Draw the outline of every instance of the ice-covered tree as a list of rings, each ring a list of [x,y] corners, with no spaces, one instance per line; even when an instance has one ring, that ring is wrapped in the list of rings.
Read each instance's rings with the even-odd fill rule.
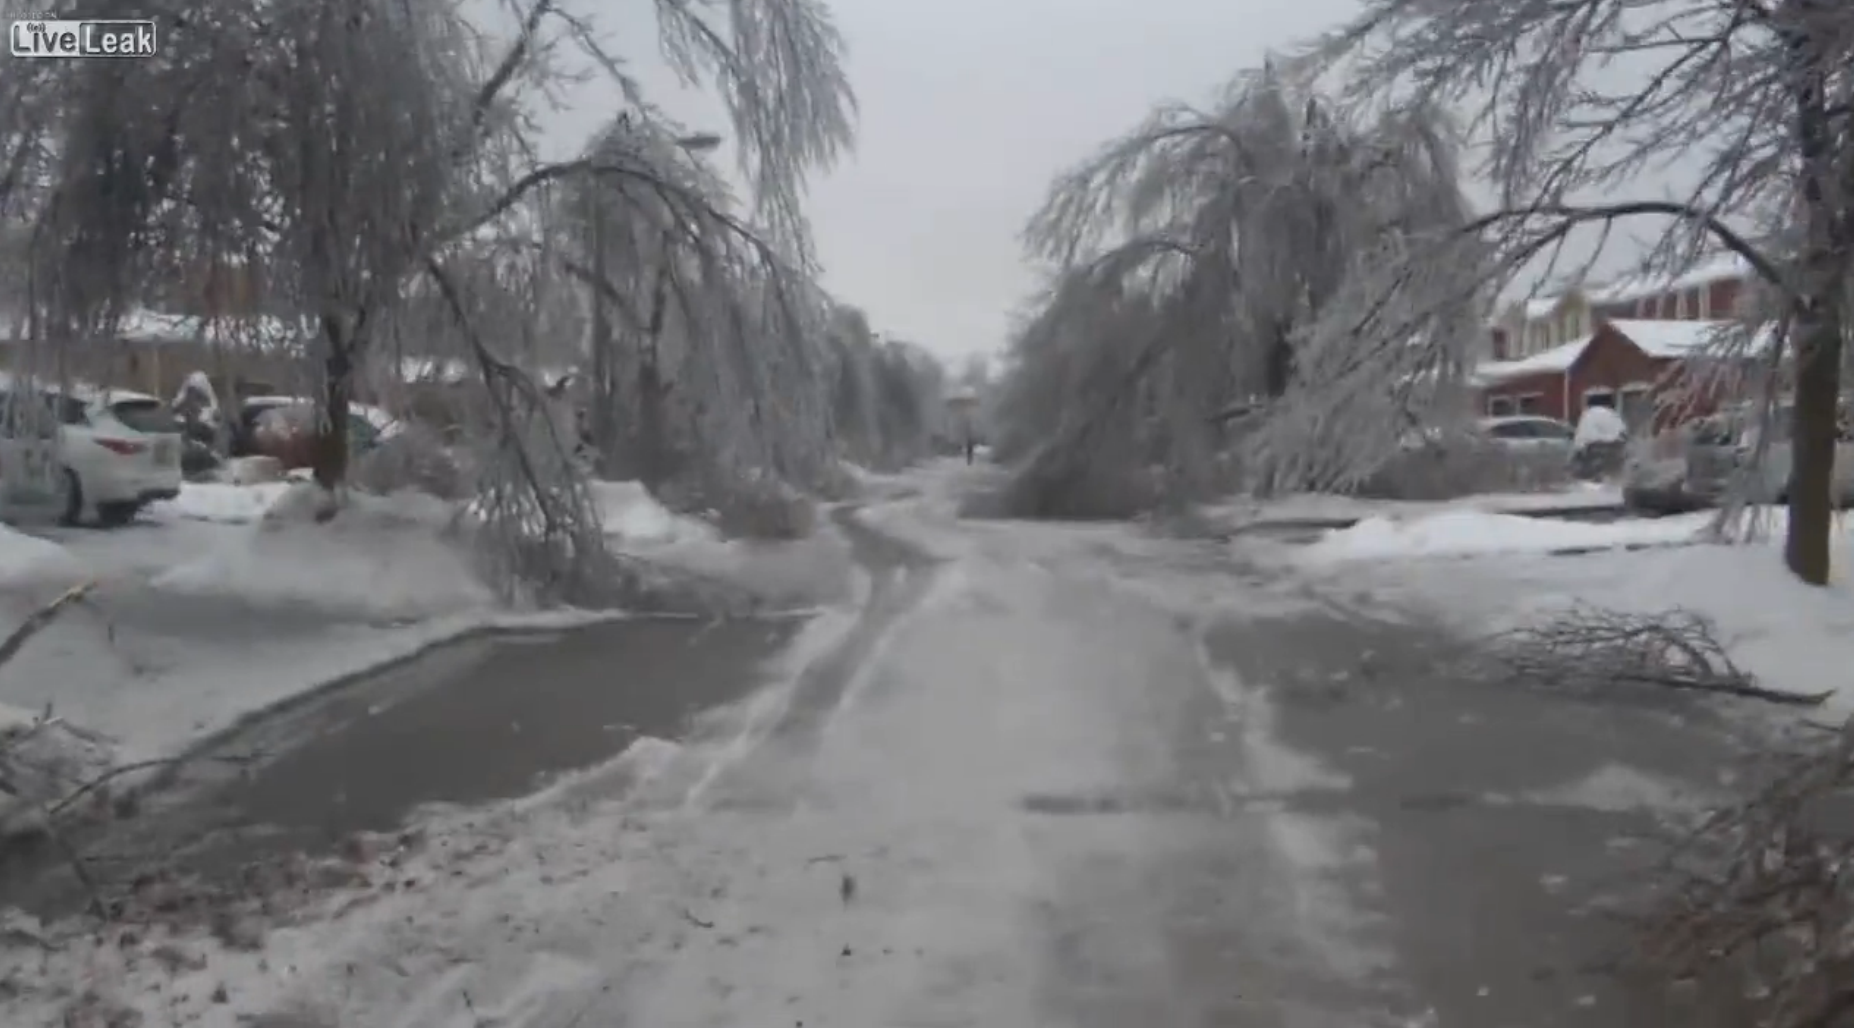
[[[1027,505],[1055,511],[1083,477],[1101,478],[1104,446],[1132,464],[1125,472],[1142,477],[1154,465],[1169,492],[1186,494],[1210,484],[1229,445],[1221,416],[1239,401],[1267,401],[1250,439],[1250,469],[1261,487],[1344,487],[1372,471],[1399,416],[1425,407],[1478,328],[1475,291],[1461,276],[1463,252],[1402,277],[1371,306],[1356,303],[1364,280],[1432,234],[1461,226],[1470,215],[1458,183],[1456,140],[1435,107],[1403,108],[1371,119],[1343,115],[1304,83],[1272,67],[1237,78],[1208,108],[1163,104],[1147,121],[1058,178],[1025,233],[1030,252],[1052,264],[1055,283],[1016,346],[1006,419],[1044,416],[1041,428],[1007,425],[1004,435],[1042,439],[1019,478]]]
[[[1347,107],[1356,110],[1408,110],[1449,104],[1466,112],[1485,159],[1481,170],[1494,190],[1494,208],[1469,226],[1488,248],[1479,272],[1484,283],[1496,287],[1555,258],[1567,242],[1626,230],[1647,233],[1654,241],[1644,269],[1673,272],[1708,252],[1731,251],[1743,259],[1760,286],[1752,317],[1775,326],[1776,332],[1740,331],[1718,341],[1721,354],[1775,339],[1765,367],[1780,367],[1795,396],[1786,563],[1805,582],[1827,582],[1837,401],[1854,266],[1854,71],[1854,7],[1827,0],[1468,0],[1442,5],[1425,0],[1369,0],[1357,18],[1319,43],[1311,55],[1314,65],[1345,77]],[[1434,257],[1419,249],[1398,265],[1411,275]]]
[[[822,376],[797,355],[780,274],[803,281],[813,268],[799,200],[807,173],[832,161],[851,140],[853,102],[841,64],[842,46],[825,9],[813,0],[737,0],[721,5],[658,0],[653,5],[663,51],[686,79],[722,95],[748,195],[734,212],[652,152],[604,137],[577,158],[552,164],[539,159],[534,114],[566,76],[568,61],[590,62],[621,83],[638,138],[677,137],[604,44],[591,15],[558,0],[519,2],[512,38],[488,39],[449,0],[267,0],[209,8],[158,1],[132,13],[159,20],[168,46],[153,60],[76,62],[30,78],[6,129],[12,153],[28,138],[44,168],[33,209],[35,308],[49,338],[104,331],[179,263],[189,269],[260,266],[267,305],[301,322],[314,392],[324,411],[315,477],[333,493],[347,476],[347,404],[397,311],[417,294],[452,316],[452,345],[470,355],[484,386],[527,373],[498,349],[510,338],[471,329],[484,312],[516,295],[541,303],[538,279],[475,302],[468,294],[493,279],[463,268],[485,244],[523,236],[548,253],[559,249],[558,191],[592,181],[631,198],[630,212],[670,231],[670,264],[693,268],[711,298],[724,278],[737,302],[703,317],[754,319],[762,333],[692,332],[726,351],[712,373],[735,377],[697,417],[766,424],[778,413],[753,400],[796,376]],[[816,457],[793,439],[730,427],[715,434],[783,472]],[[652,289],[633,278],[611,286],[642,309]],[[96,0],[79,13],[103,15],[127,10],[112,0]],[[552,274],[558,261],[527,269]]]

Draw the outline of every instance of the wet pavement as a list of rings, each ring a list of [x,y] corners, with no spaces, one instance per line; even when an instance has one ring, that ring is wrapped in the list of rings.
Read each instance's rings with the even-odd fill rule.
[[[1727,796],[1727,786],[1765,737],[1743,708],[1668,692],[1619,690],[1596,695],[1555,693],[1487,679],[1467,670],[1468,649],[1433,626],[1334,605],[1329,614],[1221,623],[1207,637],[1213,659],[1271,695],[1279,741],[1318,758],[1335,780],[1265,799],[1280,809],[1352,824],[1376,871],[1373,893],[1356,897],[1377,917],[1411,1007],[1443,1025],[1736,1027],[1751,1024],[1741,989],[1729,981],[1671,994],[1634,961],[1641,919],[1664,881],[1662,860],[1706,808]]]

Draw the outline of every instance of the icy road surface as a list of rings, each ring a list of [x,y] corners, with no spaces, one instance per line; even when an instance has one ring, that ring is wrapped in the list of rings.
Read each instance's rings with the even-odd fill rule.
[[[1623,936],[1606,912],[1664,824],[1689,814],[1731,752],[1722,730],[1698,708],[1608,707],[1447,678],[1439,634],[1364,616],[1287,581],[1262,579],[1217,546],[1140,539],[1125,530],[958,524],[931,500],[891,506],[848,528],[873,584],[855,615],[821,619],[793,646],[794,675],[712,722],[705,744],[641,743],[619,762],[507,807],[441,816],[425,827],[432,844],[381,882],[275,927],[258,950],[179,938],[183,959],[139,957],[148,947],[74,941],[12,969],[73,990],[0,1006],[0,1023],[49,1024],[83,988],[146,1013],[147,1023],[300,1028],[762,1028],[1242,1026],[1246,1028],[1728,1024],[1721,1007],[1678,1011],[1613,968]]]

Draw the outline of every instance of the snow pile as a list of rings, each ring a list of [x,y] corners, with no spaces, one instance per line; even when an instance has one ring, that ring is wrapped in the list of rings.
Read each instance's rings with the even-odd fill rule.
[[[1782,510],[1762,511],[1771,525],[1770,538],[1742,545],[1712,544],[1618,552],[1614,550],[1565,556],[1510,552],[1453,561],[1358,562],[1332,566],[1335,582],[1351,593],[1362,589],[1388,600],[1419,602],[1466,633],[1477,635],[1545,620],[1576,604],[1644,615],[1679,607],[1713,620],[1733,660],[1770,688],[1805,693],[1844,688],[1829,705],[1832,713],[1854,712],[1854,692],[1839,671],[1854,665],[1854,526],[1843,525],[1834,550],[1834,581],[1826,589],[1804,585],[1786,570],[1781,555]],[[1703,524],[1709,514],[1636,524]],[[1588,527],[1625,531],[1626,524]]]
[[[1686,544],[1695,542],[1710,522],[1709,514],[1650,520],[1621,520],[1609,523],[1586,523],[1520,515],[1457,510],[1408,519],[1381,516],[1366,518],[1350,528],[1331,531],[1301,552],[1300,559],[1311,564],[1327,564],[1344,561],[1478,555],[1498,553],[1537,553],[1577,549]]]
[[[1594,406],[1587,409],[1577,424],[1574,435],[1574,447],[1579,450],[1589,445],[1624,441],[1628,435],[1628,426],[1619,413],[1608,407]]]
[[[266,512],[294,484],[286,481],[277,481],[246,485],[217,483],[183,483],[178,498],[149,505],[149,513],[157,519],[180,519],[225,524],[249,524],[260,520]]]
[[[673,513],[637,481],[601,481],[589,482],[589,489],[596,505],[606,534],[620,544],[664,544],[699,541],[712,541],[719,538],[719,532],[711,525],[698,519]]]
[[[327,504],[327,494],[310,482],[286,486],[260,521],[204,557],[177,566],[153,579],[157,589],[194,596],[235,596],[251,604],[306,607],[353,616],[384,619],[417,619],[488,607],[494,603],[494,595],[473,568],[467,555],[446,536],[453,509],[441,500],[412,493],[381,497],[350,493],[337,516],[322,524],[313,515]]]
[[[1623,494],[1620,488],[1600,483],[1578,482],[1556,489],[1533,492],[1476,494],[1451,500],[1431,501],[1370,499],[1336,494],[1292,494],[1266,500],[1239,498],[1198,507],[1198,515],[1208,523],[1236,530],[1260,524],[1286,522],[1336,522],[1376,517],[1408,518],[1448,511],[1465,510],[1498,513],[1552,512],[1623,506]]]
[[[8,526],[0,525],[0,591],[15,591],[68,588],[80,583],[87,575],[86,565],[69,551],[56,543],[25,534]]]

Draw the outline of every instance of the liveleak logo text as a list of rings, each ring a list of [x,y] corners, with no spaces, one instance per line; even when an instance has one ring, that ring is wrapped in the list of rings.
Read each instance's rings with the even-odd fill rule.
[[[11,54],[16,57],[41,58],[147,58],[155,55],[157,44],[156,23],[152,20],[52,20],[27,19],[10,22]]]

